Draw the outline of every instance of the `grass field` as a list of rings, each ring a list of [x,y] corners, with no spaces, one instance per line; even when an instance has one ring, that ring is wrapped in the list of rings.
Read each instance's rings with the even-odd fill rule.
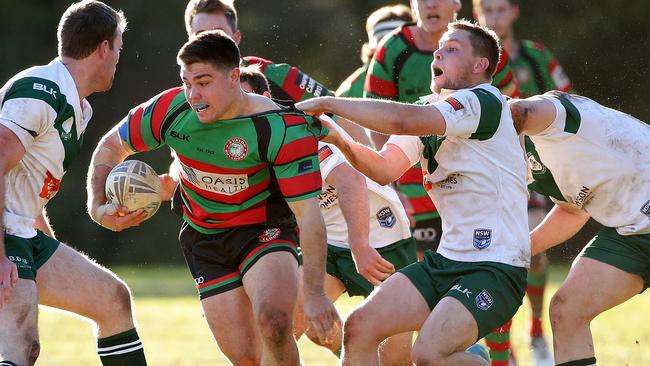
[[[141,269],[128,267],[115,269],[117,273],[128,282],[134,293],[139,324],[139,332],[144,343],[149,364],[153,366],[163,366],[229,365],[228,361],[221,355],[204,321],[198,299],[195,295],[192,280],[184,268],[163,268]],[[640,295],[623,305],[602,315],[592,325],[596,345],[598,365],[619,366],[626,365],[635,366],[650,365],[650,296]],[[43,366],[100,365],[95,353],[95,343],[91,328],[87,322],[52,309],[42,308],[40,314],[40,330],[42,346],[41,356],[37,364]],[[519,365],[530,365],[525,338],[527,306],[522,306],[513,325],[513,341]],[[327,351],[314,346],[304,338],[298,343],[305,365],[324,366],[337,364],[337,359]],[[566,268],[552,268],[550,291],[555,291],[566,273]],[[356,298],[343,298],[336,304],[343,315],[349,313],[360,300]],[[546,322],[547,335],[550,328]]]

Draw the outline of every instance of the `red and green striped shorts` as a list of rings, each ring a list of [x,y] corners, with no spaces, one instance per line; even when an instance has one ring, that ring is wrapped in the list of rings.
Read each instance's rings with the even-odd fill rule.
[[[187,264],[194,279],[201,300],[242,286],[242,280],[245,274],[260,258],[269,253],[285,251],[291,253],[300,265],[297,229],[294,227],[275,227],[264,225],[249,225],[233,228],[227,231],[215,234],[204,234],[197,231],[186,223],[183,223],[179,237],[182,250]]]

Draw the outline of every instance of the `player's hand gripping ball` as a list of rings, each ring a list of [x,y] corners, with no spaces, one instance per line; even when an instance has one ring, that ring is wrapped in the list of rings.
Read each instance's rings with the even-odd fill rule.
[[[154,215],[161,205],[161,190],[159,177],[155,171],[147,164],[141,161],[135,160],[128,160],[119,164],[112,169],[107,178],[105,185],[105,191],[108,203],[118,204],[126,207],[130,213],[141,208],[146,212],[146,220]]]

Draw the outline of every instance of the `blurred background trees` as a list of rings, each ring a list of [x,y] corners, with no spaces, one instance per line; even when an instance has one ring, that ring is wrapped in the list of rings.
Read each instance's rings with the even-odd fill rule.
[[[151,219],[139,227],[117,234],[106,230],[93,223],[86,213],[85,179],[90,156],[99,138],[134,106],[166,89],[180,84],[175,57],[177,51],[187,38],[183,22],[185,0],[105,0],[110,6],[123,9],[129,21],[129,30],[124,36],[124,46],[113,89],[109,92],[90,96],[94,113],[81,155],[68,172],[60,191],[47,208],[58,239],[69,243],[104,263],[112,264],[183,263],[177,240],[180,219],[169,212],[167,204]],[[520,37],[540,41],[549,47],[560,61],[579,92],[604,104],[624,111],[650,122],[650,95],[644,84],[649,77],[650,43],[648,38],[650,2],[642,0],[619,2],[602,0],[546,1],[520,0],[522,13],[515,32]],[[286,62],[297,66],[330,88],[335,90],[340,82],[360,64],[359,50],[366,37],[364,27],[366,15],[378,7],[400,1],[340,0],[236,0],[243,37],[241,45],[242,55],[255,55],[279,62]],[[4,82],[18,71],[33,65],[47,64],[56,54],[56,28],[60,16],[71,1],[53,0],[0,0],[0,83]],[[166,171],[170,161],[168,148],[136,157],[148,162],[160,173]],[[571,259],[576,249],[559,249],[554,258]],[[460,17],[471,18],[471,0],[462,0],[463,6]],[[585,235],[574,243],[585,245]]]

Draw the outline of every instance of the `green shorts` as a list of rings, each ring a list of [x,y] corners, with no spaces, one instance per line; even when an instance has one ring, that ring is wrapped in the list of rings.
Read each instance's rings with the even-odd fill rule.
[[[326,269],[328,274],[342,281],[349,296],[362,296],[367,297],[375,287],[356,271],[356,267],[349,249],[328,245],[327,258],[327,265]],[[416,261],[416,248],[415,239],[411,237],[377,249],[377,250],[382,257],[394,265],[396,270],[404,267]]]
[[[37,271],[54,253],[59,246],[60,242],[48,236],[42,232],[37,230],[37,236],[28,239],[4,233],[5,251],[9,260],[16,264],[19,278],[33,280],[36,278]]]
[[[468,309],[475,319],[479,329],[478,340],[494,330],[500,327],[513,317],[520,306],[525,293],[527,269],[494,262],[461,262],[448,259],[435,252],[429,250],[425,252],[423,261],[412,264],[399,271],[408,277],[425,299],[432,310],[442,298],[450,296],[460,301]]]
[[[645,285],[644,289],[650,287],[650,234],[622,236],[613,228],[605,227],[594,237],[582,251],[579,256],[587,257],[613,266],[626,272],[638,275],[642,277]]]

